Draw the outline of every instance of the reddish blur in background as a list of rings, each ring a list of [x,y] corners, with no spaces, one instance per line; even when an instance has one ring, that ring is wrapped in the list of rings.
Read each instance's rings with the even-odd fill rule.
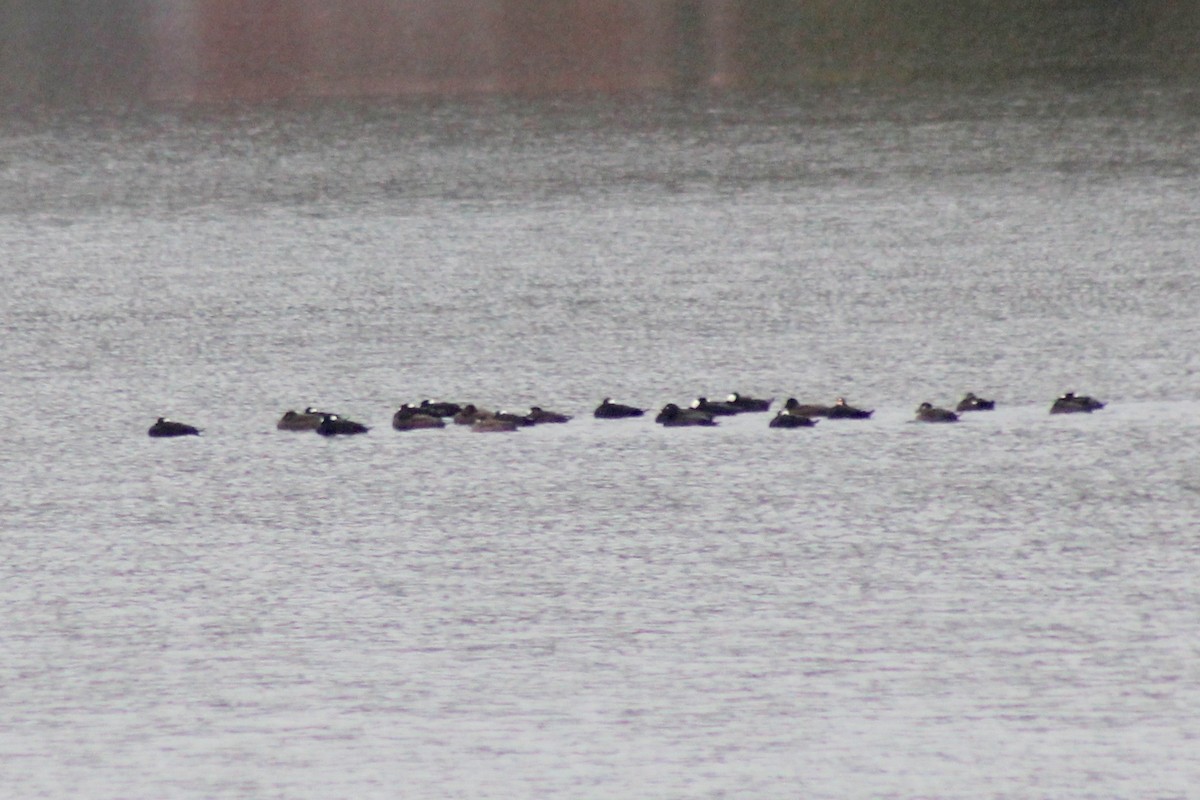
[[[1200,74],[1200,3],[1060,0],[971,3],[912,0],[391,0],[65,0],[0,0],[0,100],[9,105],[33,102],[212,102],[323,96],[397,96],[434,93],[608,91],[913,81],[922,79],[987,81],[1028,75],[1181,77]]]

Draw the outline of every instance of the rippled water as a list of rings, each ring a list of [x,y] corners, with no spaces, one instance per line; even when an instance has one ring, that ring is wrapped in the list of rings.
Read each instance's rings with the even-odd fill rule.
[[[1065,89],[1031,85],[976,92],[933,88],[765,97],[633,97],[59,115],[0,124],[0,236],[4,242],[0,397],[10,412],[0,509],[4,657],[0,661],[0,794],[16,797],[1186,797],[1199,782],[1200,639],[1197,635],[1200,499],[1200,275],[1200,104],[1194,91],[1132,84]],[[823,420],[814,430],[771,431],[763,414],[724,419],[716,430],[663,430],[648,420],[594,421],[589,412],[604,395],[650,408],[733,391],[826,403],[839,394],[877,411],[870,422]],[[576,413],[575,421],[501,436],[389,429],[392,410],[425,397]],[[336,441],[273,429],[283,409],[327,406],[375,427],[368,436]],[[968,389],[1000,403],[951,427],[909,424],[917,403],[953,404]],[[1049,400],[1066,389],[1097,395],[1110,405],[1092,416],[1050,417]],[[144,430],[161,414],[203,426],[200,439],[150,440]]]

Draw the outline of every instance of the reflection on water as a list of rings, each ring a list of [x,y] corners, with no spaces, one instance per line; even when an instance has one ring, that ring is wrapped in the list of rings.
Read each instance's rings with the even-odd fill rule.
[[[1194,731],[1197,470],[1197,167],[1195,97],[1167,86],[1132,84],[1066,93],[1034,86],[948,96],[932,90],[674,98],[652,96],[254,109],[6,122],[0,145],[0,231],[5,242],[1,395],[12,414],[0,502],[6,622],[1,785],[12,796],[380,797],[677,795],[794,797],[953,796],[1181,796],[1200,779],[1189,745]],[[724,419],[715,430],[663,430],[649,420],[595,421],[589,413],[603,395],[650,408],[730,392],[827,402],[840,395],[877,411],[870,421],[823,420],[814,430],[771,431],[763,414]],[[537,404],[577,414],[573,422],[492,438],[455,429],[396,433],[388,424],[395,407],[427,396],[515,409]],[[344,441],[274,430],[280,412],[313,403],[375,426],[369,435]],[[1000,404],[953,427],[910,424],[917,403],[951,404],[970,389]],[[1097,395],[1110,405],[1092,416],[1050,417],[1049,400],[1066,389]],[[154,442],[144,432],[163,413],[205,428],[197,439]]]

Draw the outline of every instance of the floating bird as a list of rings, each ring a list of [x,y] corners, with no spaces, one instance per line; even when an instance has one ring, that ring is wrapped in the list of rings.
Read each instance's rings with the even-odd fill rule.
[[[918,408],[916,414],[916,420],[924,422],[956,422],[959,418],[956,413],[947,409],[939,408],[933,406],[927,402],[923,402]]]
[[[565,423],[571,420],[572,416],[559,413],[543,409],[537,406],[532,406],[528,418],[533,420],[536,424],[553,423]]]
[[[174,437],[200,434],[200,430],[193,426],[183,423],[169,420],[163,417],[159,417],[155,423],[149,428],[148,433],[149,437],[159,438]]]
[[[324,414],[312,413],[307,409],[302,414],[292,410],[286,411],[277,423],[277,429],[292,431],[312,431],[318,427]]]
[[[441,418],[452,417],[462,410],[462,406],[456,403],[448,402],[432,401],[427,399],[421,401],[419,408],[419,412],[429,415]]]
[[[977,397],[974,393],[968,392],[959,402],[956,407],[956,411],[960,412],[990,410],[995,410],[995,400],[987,400]]]
[[[369,428],[359,423],[330,414],[325,414],[316,430],[317,433],[323,436],[350,435],[367,433]]]
[[[853,407],[847,404],[844,398],[838,397],[833,406],[829,407],[825,414],[826,417],[832,419],[869,419],[873,413],[873,410],[865,410]]]
[[[741,395],[735,392],[728,396],[726,402],[736,407],[745,412],[763,412],[768,411],[774,399],[759,399],[748,396]]]
[[[442,417],[422,412],[416,407],[405,405],[395,412],[392,419],[392,427],[399,431],[436,428],[445,428],[445,423]]]
[[[656,423],[669,427],[692,426],[713,426],[717,424],[708,412],[693,408],[687,409],[682,409],[674,403],[667,403],[655,418]]]
[[[785,410],[780,410],[768,425],[772,428],[789,428],[812,427],[816,425],[816,421],[809,417],[801,415],[792,414]]]
[[[639,417],[644,415],[644,410],[630,406],[612,402],[611,398],[606,397],[598,407],[594,410],[594,417],[600,419],[615,419],[622,418]]]
[[[827,416],[830,407],[816,404],[801,404],[796,398],[792,397],[787,399],[784,405],[783,412],[791,415],[805,417]]]
[[[520,414],[513,412],[496,411],[491,417],[503,421],[511,422],[518,427],[531,426],[535,425],[537,421],[526,414]]]
[[[466,404],[460,411],[453,415],[453,423],[463,425],[471,425],[480,419],[489,418],[494,415],[492,412],[479,409],[473,404]]]
[[[1068,392],[1055,400],[1050,410],[1050,414],[1067,413],[1090,413],[1095,410],[1104,408],[1105,404],[1088,396],[1077,396],[1072,392]]]
[[[726,403],[717,401],[710,401],[704,397],[700,397],[692,402],[691,408],[714,416],[723,415],[733,415],[741,413],[742,409],[730,403]]]

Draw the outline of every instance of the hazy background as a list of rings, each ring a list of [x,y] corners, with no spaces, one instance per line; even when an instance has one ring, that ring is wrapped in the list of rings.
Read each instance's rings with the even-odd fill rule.
[[[1063,0],[950,3],[866,0],[495,0],[346,0],[335,5],[317,0],[5,0],[0,6],[0,96],[6,104],[54,101],[207,101],[328,95],[396,96],[436,92],[605,90],[940,80],[983,81],[1033,74],[1103,79],[1115,76],[1188,77],[1200,73],[1200,5],[1193,2],[1120,2],[1116,0]]]

